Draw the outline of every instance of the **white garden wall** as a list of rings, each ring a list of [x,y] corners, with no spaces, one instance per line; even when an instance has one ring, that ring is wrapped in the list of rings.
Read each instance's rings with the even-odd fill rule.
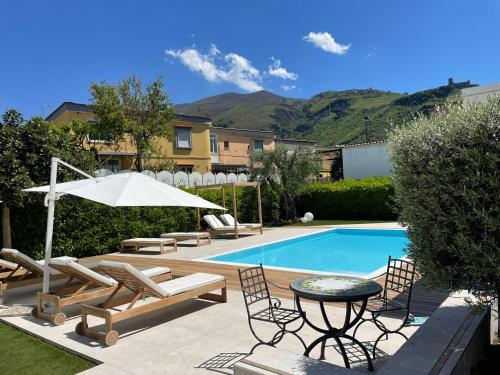
[[[342,154],[344,178],[354,178],[358,179],[368,176],[388,176],[392,174],[389,159],[388,146],[387,142],[381,142],[377,143],[372,143],[346,146],[342,147]]]

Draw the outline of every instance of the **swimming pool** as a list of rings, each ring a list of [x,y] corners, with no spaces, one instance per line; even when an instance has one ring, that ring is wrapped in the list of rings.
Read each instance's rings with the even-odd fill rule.
[[[265,266],[292,269],[297,269],[315,272],[337,273],[370,277],[386,265],[389,254],[394,258],[400,258],[405,255],[404,250],[409,242],[405,230],[344,229],[333,229],[320,232],[227,253],[205,259],[210,261],[241,264],[246,265],[257,265],[261,263]]]

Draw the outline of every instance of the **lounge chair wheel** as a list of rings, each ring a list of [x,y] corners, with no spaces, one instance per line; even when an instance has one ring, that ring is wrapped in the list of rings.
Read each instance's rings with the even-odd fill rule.
[[[83,324],[84,323],[80,322],[76,325],[75,330],[76,334],[81,336],[82,334],[83,336]],[[88,328],[88,324],[87,323],[85,328]]]
[[[66,315],[65,314],[60,312],[55,315],[52,321],[54,325],[58,326],[64,324],[64,323],[66,319]]]
[[[116,330],[112,330],[105,334],[105,342],[106,346],[111,346],[115,345],[118,340],[119,336],[119,334]]]
[[[31,315],[36,318],[38,318],[38,310],[36,307],[31,310]]]

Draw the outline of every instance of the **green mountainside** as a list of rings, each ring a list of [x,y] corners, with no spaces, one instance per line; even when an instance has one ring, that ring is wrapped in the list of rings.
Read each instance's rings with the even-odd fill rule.
[[[203,99],[190,104],[183,104],[174,106],[179,113],[198,115],[207,115],[212,117],[215,126],[270,130],[283,137],[303,138],[315,140],[321,145],[333,145],[365,141],[365,122],[368,126],[370,140],[385,139],[388,130],[395,124],[401,124],[419,112],[428,115],[437,106],[444,103],[449,97],[460,93],[460,89],[473,86],[467,81],[409,94],[404,94],[371,89],[338,91],[327,91],[314,96],[308,100],[282,97],[266,91],[261,91],[249,94],[228,93]]]

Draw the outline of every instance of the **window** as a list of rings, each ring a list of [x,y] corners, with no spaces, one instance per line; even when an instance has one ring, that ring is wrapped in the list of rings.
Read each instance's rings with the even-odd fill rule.
[[[210,137],[210,148],[211,152],[213,155],[217,155],[218,151],[217,138],[217,134],[211,134]]]
[[[264,140],[255,140],[254,146],[254,150],[257,151],[263,151],[264,146],[263,141]]]
[[[108,159],[103,162],[102,162],[100,166],[101,168],[108,169],[113,172],[117,172],[121,170],[120,164],[120,160],[114,159]]]
[[[112,138],[108,135],[102,134],[101,133],[97,128],[97,121],[95,120],[88,120],[87,122],[91,125],[88,136],[88,141],[91,142],[95,142],[99,143],[110,142]]]
[[[191,149],[192,147],[192,128],[184,127],[175,127],[175,131],[176,147],[178,149]]]
[[[229,142],[230,141],[226,140],[224,142],[224,150],[229,150]]]
[[[188,173],[192,173],[193,171],[193,165],[177,165],[176,168],[177,171],[180,171]]]

